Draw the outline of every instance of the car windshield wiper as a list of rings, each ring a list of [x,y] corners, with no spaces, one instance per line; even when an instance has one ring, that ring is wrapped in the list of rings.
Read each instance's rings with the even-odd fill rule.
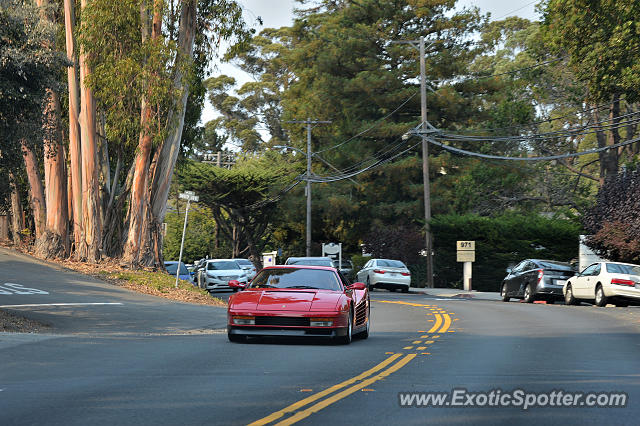
[[[286,288],[303,289],[319,289],[318,287],[303,285],[296,285],[298,286],[293,286],[283,287]]]

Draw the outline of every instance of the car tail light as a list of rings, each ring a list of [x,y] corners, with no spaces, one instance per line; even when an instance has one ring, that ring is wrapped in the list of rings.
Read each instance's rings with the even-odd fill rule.
[[[333,325],[333,318],[323,318],[325,317],[320,318],[316,318],[312,317],[311,319],[310,317],[310,326],[313,327],[329,327]]]
[[[372,272],[380,274],[383,274],[387,271],[379,269],[376,269]]]
[[[618,278],[612,278],[611,283],[612,284],[620,285],[635,286],[635,282],[631,280],[624,279]]]
[[[401,272],[401,275],[404,276],[410,276],[410,273],[408,272]]]
[[[544,270],[540,269],[539,271],[538,269],[538,274],[537,283],[539,283],[543,280],[544,274]]]
[[[232,322],[237,325],[255,325],[255,317],[251,316],[232,316]]]

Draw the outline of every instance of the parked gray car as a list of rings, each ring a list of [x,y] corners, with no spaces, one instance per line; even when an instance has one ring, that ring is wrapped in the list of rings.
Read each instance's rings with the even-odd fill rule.
[[[529,259],[525,259],[512,268],[507,269],[507,275],[503,280],[501,287],[501,294],[502,300],[506,302],[513,298],[523,299],[526,303],[531,303],[536,300],[543,300],[552,303],[556,300],[563,300],[563,287],[567,280],[575,274],[574,268],[568,263],[551,260]]]

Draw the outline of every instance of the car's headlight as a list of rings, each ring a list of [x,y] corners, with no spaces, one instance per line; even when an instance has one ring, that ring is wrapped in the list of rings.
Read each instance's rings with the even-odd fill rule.
[[[314,317],[310,318],[310,326],[313,327],[328,327],[333,326],[333,318],[326,318],[322,317],[318,318]]]
[[[237,325],[255,325],[255,317],[251,316],[239,316],[236,315],[232,316],[232,322]]]

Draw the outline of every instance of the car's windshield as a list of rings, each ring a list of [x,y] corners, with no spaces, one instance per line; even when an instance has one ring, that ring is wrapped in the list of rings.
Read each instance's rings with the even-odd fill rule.
[[[235,261],[211,261],[213,262],[208,262],[207,266],[207,270],[230,270],[241,269],[237,262]]]
[[[606,268],[608,273],[618,273],[623,274],[636,275],[640,276],[640,266],[636,265],[631,265],[612,263],[607,263]]]
[[[287,288],[310,289],[320,289],[338,291],[342,290],[341,286],[335,273],[329,270],[308,269],[300,268],[278,268],[276,269],[266,269],[259,273],[251,283],[250,288]]]
[[[236,262],[242,266],[252,266],[252,264],[249,260],[241,259],[236,259]]]
[[[175,275],[177,270],[177,263],[168,263],[170,264],[165,264],[166,269],[169,274]],[[180,267],[180,271],[179,274],[181,275],[185,275],[189,274],[189,272],[184,263],[181,263]]]
[[[290,259],[288,264],[293,265],[297,265],[318,266],[325,266],[334,267],[333,262],[329,259]]]
[[[405,268],[405,266],[401,261],[393,260],[389,260],[379,259],[376,264],[380,267],[388,267]]]

